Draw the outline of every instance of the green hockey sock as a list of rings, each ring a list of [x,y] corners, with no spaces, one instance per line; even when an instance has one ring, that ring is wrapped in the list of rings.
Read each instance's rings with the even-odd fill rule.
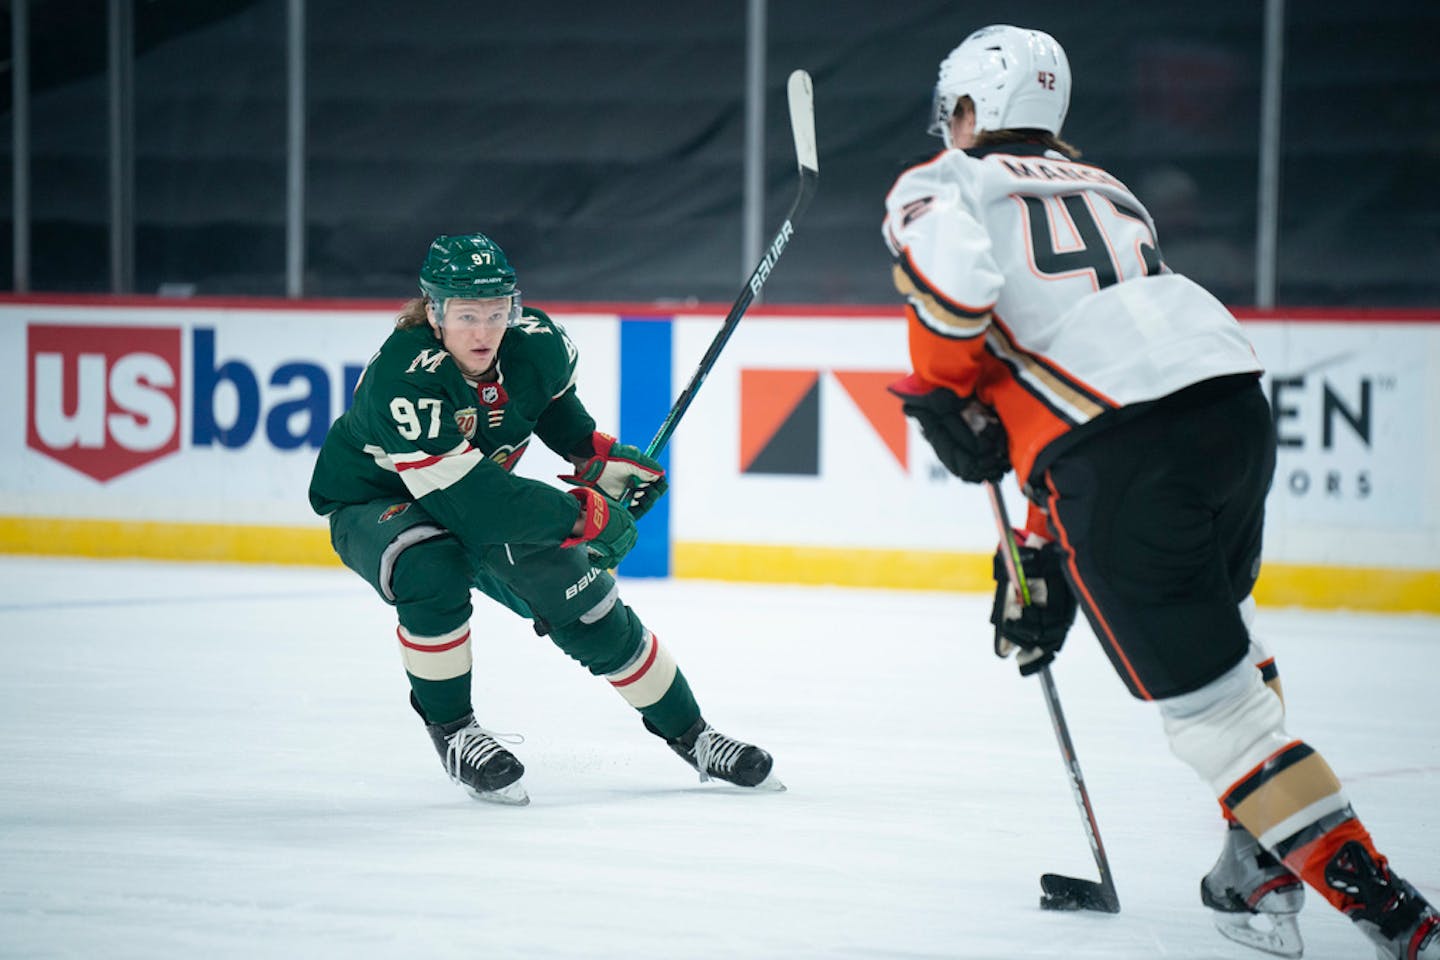
[[[472,713],[471,698],[471,673],[467,671],[463,675],[449,679],[437,681],[426,680],[407,673],[411,687],[428,723],[435,724],[446,724]]]

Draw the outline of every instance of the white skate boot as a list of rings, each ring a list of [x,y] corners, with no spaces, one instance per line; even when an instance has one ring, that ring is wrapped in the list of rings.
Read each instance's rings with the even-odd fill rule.
[[[1218,931],[1228,939],[1282,957],[1299,958],[1304,952],[1296,917],[1304,902],[1303,882],[1269,853],[1238,823],[1232,823],[1226,835],[1225,844],[1215,865],[1201,880],[1201,901],[1213,911],[1212,918]]]

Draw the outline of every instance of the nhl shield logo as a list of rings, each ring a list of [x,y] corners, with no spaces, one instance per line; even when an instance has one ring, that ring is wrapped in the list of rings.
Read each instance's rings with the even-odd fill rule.
[[[457,427],[465,438],[473,440],[477,424],[477,410],[473,408],[465,408],[456,411],[454,416]]]
[[[481,383],[476,390],[480,403],[487,408],[487,426],[493,430],[499,426],[504,417],[504,407],[508,400],[508,396],[501,383]]]

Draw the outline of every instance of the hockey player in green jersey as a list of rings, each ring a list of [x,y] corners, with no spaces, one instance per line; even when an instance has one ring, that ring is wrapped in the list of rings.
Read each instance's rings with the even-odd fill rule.
[[[501,248],[483,234],[437,237],[419,273],[422,296],[406,303],[393,331],[366,367],[349,410],[333,424],[319,453],[308,494],[314,510],[329,519],[332,543],[339,557],[397,610],[398,636],[413,708],[420,715],[449,776],[479,799],[526,804],[522,763],[475,720],[471,702],[471,590],[479,590],[521,616],[594,675],[604,677],[641,715],[644,725],[707,779],[778,790],[767,751],[723,735],[707,723],[674,659],[622,600],[610,572],[636,541],[635,521],[667,491],[660,463],[600,432],[575,391],[577,351],[560,326],[539,310],[521,305],[515,274]],[[574,464],[569,491],[510,472],[533,436]]]

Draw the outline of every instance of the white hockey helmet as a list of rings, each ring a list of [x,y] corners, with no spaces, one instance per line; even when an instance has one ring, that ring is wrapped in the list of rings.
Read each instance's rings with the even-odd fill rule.
[[[1071,88],[1071,72],[1065,52],[1053,37],[1041,31],[1006,25],[991,25],[975,31],[950,53],[940,64],[929,132],[942,137],[947,147],[951,146],[950,121],[959,98],[969,96],[976,110],[976,133],[1006,129],[1041,129],[1058,136],[1067,113]]]

